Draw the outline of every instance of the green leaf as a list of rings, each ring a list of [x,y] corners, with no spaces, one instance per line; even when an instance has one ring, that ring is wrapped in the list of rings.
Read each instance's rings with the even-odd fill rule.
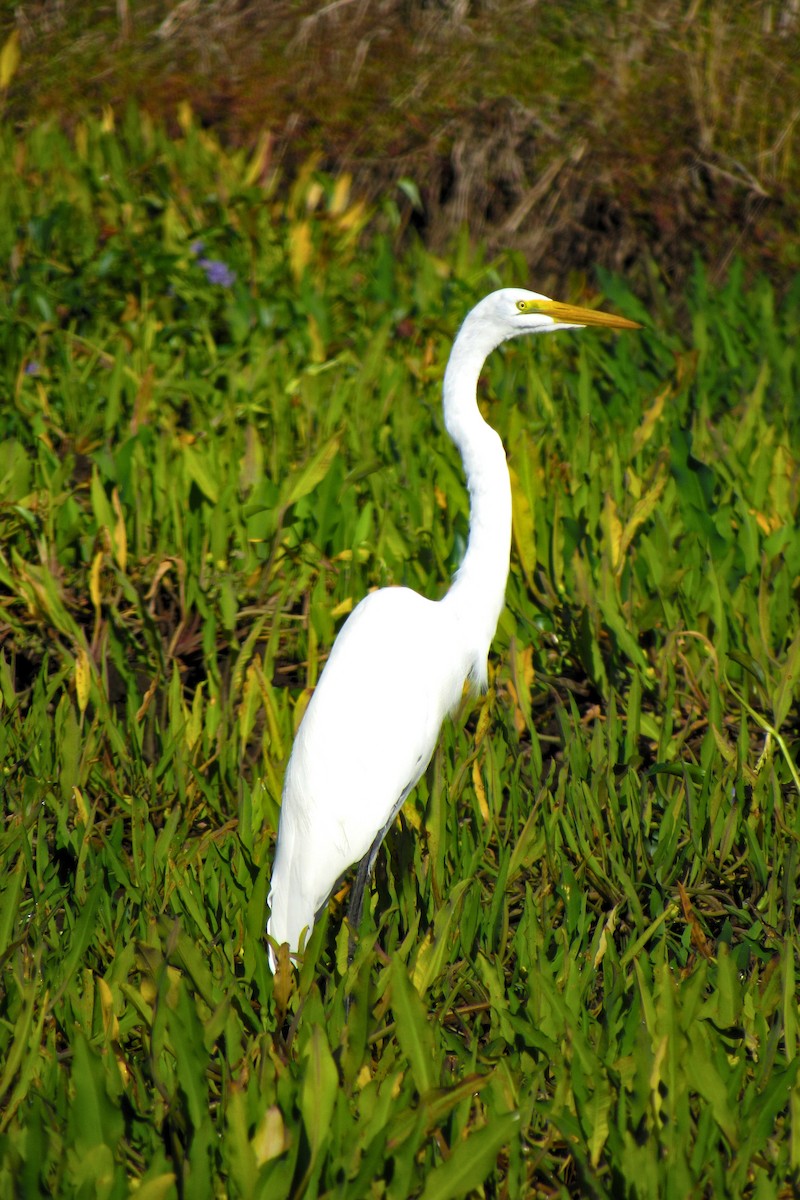
[[[300,470],[289,475],[281,486],[281,507],[288,508],[313,491],[326,476],[339,450],[339,436],[334,435],[316,451]]]
[[[494,1118],[483,1128],[471,1134],[453,1149],[447,1162],[436,1168],[429,1176],[420,1200],[455,1200],[473,1191],[482,1184],[496,1164],[499,1153],[513,1138],[519,1136],[520,1126],[520,1115],[515,1112]]]
[[[774,698],[774,719],[775,727],[780,730],[791,708],[800,685],[800,631],[794,638],[788,650],[780,672],[779,685]]]
[[[182,449],[184,461],[188,476],[197,486],[204,495],[213,505],[219,501],[219,484],[210,471],[206,458],[191,446],[185,445]]]
[[[81,1155],[87,1154],[99,1146],[106,1146],[114,1150],[123,1130],[122,1115],[111,1101],[104,1083],[104,1069],[100,1057],[91,1050],[85,1036],[77,1029],[72,1046],[72,1066],[71,1077],[75,1092],[75,1099],[70,1111],[70,1117],[76,1148]]]
[[[303,1056],[305,1068],[300,1093],[300,1107],[312,1154],[312,1167],[316,1162],[321,1150],[331,1135],[331,1125],[339,1084],[338,1073],[323,1029],[318,1025],[313,1025]]]
[[[205,1074],[207,1056],[202,1039],[202,1031],[190,996],[185,983],[182,979],[177,990],[174,1009],[168,1003],[167,1035],[175,1055],[177,1075],[181,1089],[186,1099],[189,1119],[195,1131],[202,1130],[209,1122],[209,1100]]]
[[[608,1080],[605,1076],[601,1075],[594,1081],[594,1085],[588,1105],[588,1113],[591,1123],[591,1130],[588,1140],[590,1152],[590,1159],[593,1167],[597,1167],[608,1139],[610,1126],[609,1116],[614,1100],[614,1095]]]
[[[415,1083],[420,1094],[426,1094],[434,1085],[435,1053],[433,1037],[426,1012],[419,995],[409,979],[406,965],[396,956],[391,967],[391,1002],[397,1028],[397,1037],[404,1053],[410,1063]]]
[[[53,1002],[60,998],[70,984],[82,961],[88,947],[96,934],[96,917],[104,891],[104,884],[101,878],[95,884],[79,911],[79,915],[71,934],[68,951],[61,963],[59,987]]]
[[[0,896],[0,961],[11,943],[18,918],[18,899],[25,872],[24,857],[20,855],[13,869],[9,871],[3,881]]]

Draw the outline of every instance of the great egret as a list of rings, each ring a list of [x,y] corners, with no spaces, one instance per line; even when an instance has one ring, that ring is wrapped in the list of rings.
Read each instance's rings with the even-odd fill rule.
[[[445,597],[434,602],[405,587],[389,587],[367,595],[352,612],[338,636],[297,733],[285,777],[269,905],[268,935],[296,953],[304,930],[308,934],[337,881],[353,863],[361,863],[350,903],[358,915],[365,885],[384,836],[430,760],[445,716],[459,705],[467,679],[478,689],[486,685],[488,652],[504,602],[509,566],[512,516],[510,481],[502,439],[484,420],[477,405],[476,390],[480,371],[489,353],[506,340],[524,335],[585,326],[638,329],[637,323],[618,316],[564,304],[524,289],[502,289],[487,296],[468,313],[454,343],[445,373],[443,391],[444,424],[461,455],[470,496],[470,528],[466,554]],[[275,954],[270,945],[270,964],[275,969]]]

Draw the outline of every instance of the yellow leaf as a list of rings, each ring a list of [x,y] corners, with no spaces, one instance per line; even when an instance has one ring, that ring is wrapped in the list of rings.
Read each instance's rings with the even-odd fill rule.
[[[281,1111],[276,1105],[268,1107],[261,1118],[251,1142],[257,1165],[259,1168],[269,1161],[279,1156],[287,1149],[289,1144]]]
[[[341,215],[338,222],[340,229],[348,231],[358,231],[365,223],[368,216],[368,212],[367,207],[364,202],[358,201],[353,204],[345,211]]]
[[[634,501],[638,501],[641,497],[642,491],[642,480],[637,474],[633,467],[628,463],[625,470],[626,481],[628,494],[632,497]]]
[[[430,927],[418,951],[415,965],[411,976],[413,985],[420,994],[424,994],[426,987],[427,969],[434,943],[432,926]]]
[[[261,660],[257,657],[252,664],[255,677],[259,687],[263,706],[266,716],[268,731],[267,741],[270,747],[270,751],[279,760],[283,760],[285,753],[281,728],[281,722],[279,718],[275,695],[272,685],[263,673]]]
[[[506,685],[514,707],[514,722],[518,732],[522,735],[532,721],[531,702],[531,692],[535,675],[533,665],[533,647],[529,645],[520,648],[515,646],[513,650],[512,663],[512,678]]]
[[[482,817],[488,823],[491,819],[486,797],[486,791],[478,762],[475,760],[472,765],[472,777]]]
[[[564,593],[564,529],[561,519],[561,513],[562,503],[560,490],[556,490],[554,499],[551,548],[553,582],[559,596]]]
[[[313,692],[313,688],[305,688],[298,697],[293,713],[293,735],[296,735],[305,712]]]
[[[105,105],[102,110],[101,123],[101,129],[103,133],[113,133],[115,129],[115,120],[113,108],[109,105]]]
[[[617,505],[610,493],[606,493],[603,514],[603,525],[609,546],[612,569],[616,569],[620,561],[623,527],[618,515]]]
[[[85,648],[81,646],[75,664],[75,677],[76,695],[80,714],[84,714],[88,703],[91,678],[91,669],[88,654]]]
[[[104,555],[102,551],[98,551],[95,555],[92,562],[90,570],[89,583],[90,597],[95,610],[99,610],[101,603],[101,587],[100,582],[102,566]]]
[[[330,213],[335,216],[342,214],[346,208],[349,199],[352,177],[348,172],[345,172],[337,178],[331,199],[330,206]]]
[[[160,678],[156,675],[152,680],[145,694],[142,702],[136,714],[136,722],[142,721],[147,712],[157,687]]]
[[[135,1188],[131,1190],[131,1195],[136,1197],[136,1200],[167,1200],[167,1197],[175,1193],[175,1174],[170,1172],[160,1174],[149,1179]]]
[[[114,1011],[112,991],[103,976],[97,976],[97,984],[101,1007],[101,1013],[105,1035],[115,1041],[119,1036],[119,1021]]]
[[[792,481],[796,475],[796,465],[783,445],[779,443],[775,448],[772,461],[772,475],[769,486],[769,496],[772,503],[773,513],[771,519],[777,529],[783,523],[792,524],[794,520],[794,485]]]
[[[118,491],[115,486],[112,493],[112,503],[117,519],[113,533],[113,541],[115,557],[120,569],[125,573],[127,558],[127,538],[125,524]]]
[[[307,636],[307,687],[315,687],[319,676],[320,665],[319,664],[319,641],[314,621],[308,621]]]
[[[296,282],[300,279],[311,258],[313,248],[310,225],[309,221],[299,221],[292,226],[289,235],[289,257],[291,270]]]
[[[522,649],[517,660],[517,667],[518,679],[521,676],[528,691],[530,691],[535,679],[535,670],[533,664],[533,646],[527,645]]]
[[[535,524],[529,499],[522,487],[515,471],[510,469],[513,522],[513,536],[518,555],[526,580],[530,581],[534,577],[536,562]]]
[[[668,1037],[665,1033],[655,1050],[649,1083],[654,1111],[657,1118],[659,1117],[663,1103],[661,1086],[663,1075],[663,1067],[668,1047]]]
[[[88,129],[84,122],[80,122],[75,126],[74,139],[76,154],[80,159],[85,161],[88,156]]]
[[[779,527],[774,516],[771,520],[763,513],[754,509],[748,510],[752,516],[754,516],[759,527],[764,534],[768,536],[775,531],[775,528]]]
[[[318,323],[313,315],[309,314],[308,321],[312,361],[319,363],[325,362],[326,357],[325,346],[320,332]]]
[[[6,91],[19,65],[21,56],[19,45],[19,30],[14,30],[4,44],[0,53],[0,91]]]
[[[353,597],[347,597],[331,610],[331,616],[335,619],[348,614],[352,611],[353,605]]]
[[[645,413],[641,423],[634,433],[633,440],[633,452],[637,453],[649,440],[653,433],[656,424],[662,413],[666,400],[672,396],[672,388],[668,385],[657,395],[652,405]]]
[[[85,826],[88,822],[89,818],[89,814],[88,809],[80,788],[75,785],[72,790],[77,810],[77,819],[79,823]]]
[[[183,134],[186,135],[192,127],[193,121],[193,112],[191,104],[188,101],[184,100],[178,104],[177,111],[177,116],[178,124]]]
[[[369,546],[361,544],[354,550],[348,547],[332,557],[332,561],[337,562],[350,562],[354,561],[364,563],[370,559],[371,553]]]
[[[617,912],[619,905],[615,905],[612,909],[605,921],[598,944],[598,948],[593,961],[593,969],[597,969],[600,965],[608,947],[609,938],[612,937],[616,927],[617,919]]]
[[[306,161],[300,169],[291,190],[288,206],[288,211],[298,213],[305,207],[307,198],[313,187],[313,175],[318,168],[321,160],[321,154],[313,154]]]
[[[421,833],[422,827],[422,821],[419,813],[413,804],[406,804],[403,809],[403,815],[406,822],[414,829],[417,834]]]
[[[594,1087],[589,1106],[589,1111],[592,1127],[589,1143],[591,1164],[595,1169],[598,1165],[609,1134],[609,1115],[612,1101],[611,1088],[606,1075],[598,1075]]]
[[[258,709],[261,694],[256,673],[255,665],[251,663],[247,669],[239,712],[240,736],[243,750],[252,731]]]
[[[490,688],[487,692],[486,696],[479,712],[474,742],[476,748],[481,745],[492,724],[492,718],[496,693],[494,688]]]
[[[257,183],[263,183],[266,172],[270,161],[273,137],[269,131],[262,131],[255,152],[247,169],[244,179],[244,186],[249,187]]]
[[[663,469],[649,490],[637,501],[621,535],[618,550],[619,557],[615,565],[617,570],[621,571],[626,553],[638,529],[649,518],[656,506],[666,485],[667,479],[667,472]]]

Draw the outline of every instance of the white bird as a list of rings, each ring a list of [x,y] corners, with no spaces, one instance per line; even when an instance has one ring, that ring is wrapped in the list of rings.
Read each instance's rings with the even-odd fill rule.
[[[454,342],[444,377],[443,396],[444,424],[461,455],[471,502],[467,551],[448,592],[435,602],[405,587],[388,587],[369,594],[357,606],[340,631],[297,733],[284,781],[277,846],[269,899],[268,937],[296,953],[337,882],[352,864],[361,862],[351,901],[358,922],[363,891],[384,835],[431,759],[443,720],[459,706],[466,680],[477,689],[487,686],[487,655],[504,602],[510,555],[512,511],[509,473],[501,437],[483,420],[475,397],[479,375],[489,352],[510,338],[574,327],[640,328],[635,322],[613,315],[561,303],[531,291],[506,288],[488,295],[469,312]],[[276,955],[270,945],[270,964],[275,971]]]

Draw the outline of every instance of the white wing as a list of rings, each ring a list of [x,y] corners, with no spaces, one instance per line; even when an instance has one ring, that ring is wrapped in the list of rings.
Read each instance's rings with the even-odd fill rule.
[[[358,605],[340,632],[296,737],[284,784],[280,828],[270,898],[269,935],[296,950],[302,929],[313,926],[314,918],[343,872],[364,857],[403,797],[411,790],[430,760],[444,716],[458,704],[471,664],[456,622],[438,605],[405,588],[389,588],[371,594]]]

